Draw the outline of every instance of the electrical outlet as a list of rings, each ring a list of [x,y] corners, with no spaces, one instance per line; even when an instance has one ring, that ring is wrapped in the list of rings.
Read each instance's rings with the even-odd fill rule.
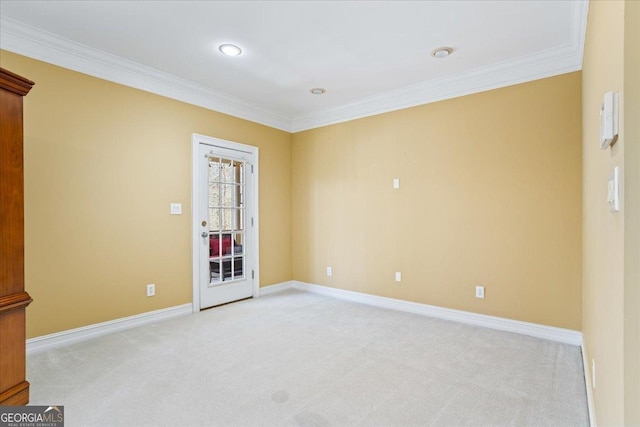
[[[332,267],[327,267],[326,272],[327,276],[332,276]]]
[[[395,281],[400,282],[401,282],[401,272],[395,272]]]
[[[147,293],[147,297],[155,296],[155,284],[147,284],[146,287]]]
[[[485,295],[485,290],[484,286],[476,286],[475,296],[478,298],[484,299]]]

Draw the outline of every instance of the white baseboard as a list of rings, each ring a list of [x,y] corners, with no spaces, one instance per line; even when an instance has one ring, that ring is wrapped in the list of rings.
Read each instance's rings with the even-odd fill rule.
[[[288,282],[284,282],[277,284],[259,288],[259,295],[260,297],[278,292],[288,289],[292,289],[294,285],[294,281],[286,281]]]
[[[47,349],[90,339],[100,336],[154,322],[192,313],[192,303],[181,305],[148,312],[136,315],[90,325],[34,338],[26,340],[26,348],[27,354],[33,354],[41,351]]]
[[[537,337],[578,346],[582,345],[582,334],[578,331],[565,329],[451,309],[339,289],[296,281],[289,281],[259,288],[259,297],[290,289],[294,289],[326,295],[355,302],[458,322]],[[26,343],[27,354],[32,354],[43,350],[97,337],[103,335],[158,321],[192,313],[192,303],[158,310],[60,332],[30,339]],[[592,426],[595,426],[591,389],[587,387],[590,417],[592,418]],[[587,375],[586,361],[584,361],[585,367],[585,379]],[[583,358],[586,357],[583,346]]]
[[[293,288],[316,293],[365,304],[453,321],[499,330],[517,333],[535,337],[578,346],[582,345],[582,334],[578,331],[491,316],[423,304],[339,289],[296,281],[293,281]]]
[[[581,346],[581,350],[583,362],[583,367],[585,382],[585,386],[587,398],[588,409],[590,425],[592,427],[596,427],[595,405],[593,399],[593,391],[591,381],[590,382],[591,377],[590,370],[588,367],[588,358],[586,346],[584,341]]]

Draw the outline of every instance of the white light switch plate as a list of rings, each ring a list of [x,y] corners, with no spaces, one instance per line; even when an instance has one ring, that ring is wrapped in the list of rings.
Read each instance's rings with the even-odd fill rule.
[[[400,181],[399,178],[395,178],[393,181],[393,188],[395,189],[399,189],[400,185]]]
[[[181,215],[182,213],[182,207],[181,203],[171,203],[170,208],[170,214],[173,215]]]
[[[608,207],[611,212],[616,212],[620,210],[619,193],[619,167],[615,167],[613,171],[609,176],[608,184],[607,199]]]

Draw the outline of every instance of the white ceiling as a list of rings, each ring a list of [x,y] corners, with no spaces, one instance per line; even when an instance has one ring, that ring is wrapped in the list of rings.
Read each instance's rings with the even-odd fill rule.
[[[18,1],[0,0],[1,48],[97,76],[290,131],[301,130],[581,69],[587,6],[586,0],[558,1],[543,0],[491,1],[276,1]],[[240,45],[245,52],[237,58],[225,57],[216,48],[226,41]],[[438,46],[451,46],[455,52],[446,59],[433,59],[429,53]],[[308,93],[313,86],[327,88],[326,94],[319,96]]]

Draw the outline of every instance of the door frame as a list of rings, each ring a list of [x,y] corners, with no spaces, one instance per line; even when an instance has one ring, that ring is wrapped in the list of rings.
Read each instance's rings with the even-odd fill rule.
[[[253,171],[250,175],[253,193],[247,211],[247,220],[249,224],[249,218],[253,218],[253,224],[247,232],[250,236],[250,244],[248,248],[252,255],[253,264],[252,275],[252,297],[256,299],[259,295],[260,279],[259,246],[259,166],[259,148],[254,146],[239,143],[194,133],[192,137],[192,192],[191,199],[192,221],[192,289],[193,295],[192,312],[197,314],[200,310],[200,272],[199,253],[201,244],[200,229],[200,219],[198,215],[198,191],[200,187],[198,176],[199,148],[200,144],[248,153],[251,155],[251,164]]]

